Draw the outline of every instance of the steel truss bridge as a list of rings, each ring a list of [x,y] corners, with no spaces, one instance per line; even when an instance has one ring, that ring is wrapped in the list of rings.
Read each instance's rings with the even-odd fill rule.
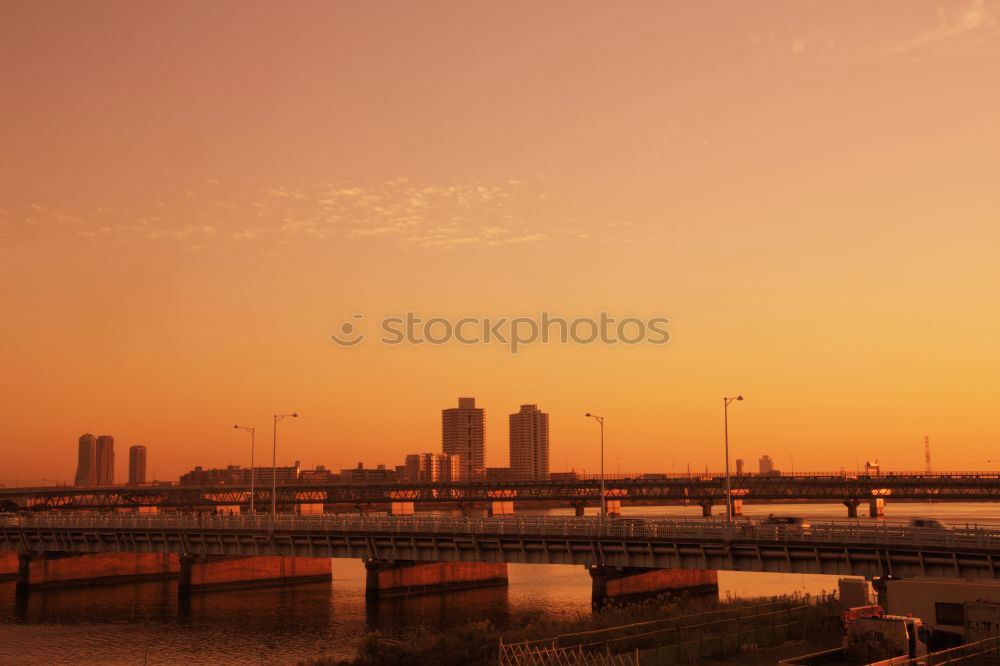
[[[407,517],[342,515],[256,517],[185,514],[152,515],[61,512],[0,517],[0,549],[29,553],[170,553],[199,556],[283,556],[356,558],[389,561],[441,561],[535,563],[648,568],[680,568],[814,574],[859,575],[869,578],[923,576],[990,579],[1000,578],[1000,527],[929,529],[879,523],[831,523],[814,525],[809,529],[741,522],[728,527],[718,521],[653,519],[648,520],[537,516],[476,518]]]
[[[756,502],[797,501],[801,502],[858,504],[880,498],[893,501],[927,502],[932,501],[976,502],[1000,501],[1000,473],[944,473],[932,474],[902,473],[855,477],[833,474],[786,476],[732,476],[733,499]],[[500,501],[564,503],[568,505],[598,505],[600,498],[600,480],[591,478],[574,480],[453,483],[312,484],[302,483],[278,485],[277,504],[284,508],[304,504],[341,504],[362,508],[399,502],[462,505]],[[250,498],[250,486],[217,486],[75,487],[0,489],[0,511],[23,509],[119,509],[148,507],[201,510],[248,505]],[[607,479],[606,496],[610,500],[662,503],[725,504],[725,482],[721,475],[689,476],[646,475],[650,478]],[[262,508],[272,503],[271,487],[255,487],[255,503]]]

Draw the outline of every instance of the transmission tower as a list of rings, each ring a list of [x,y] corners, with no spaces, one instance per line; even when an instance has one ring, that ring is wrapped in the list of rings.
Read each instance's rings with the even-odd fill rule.
[[[925,436],[924,441],[925,466],[925,470],[927,473],[931,473],[931,456],[930,449],[929,436]]]

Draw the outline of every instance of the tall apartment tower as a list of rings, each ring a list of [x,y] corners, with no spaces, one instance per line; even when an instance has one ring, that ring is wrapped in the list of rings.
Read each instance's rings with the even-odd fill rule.
[[[75,478],[75,485],[80,486],[92,486],[97,485],[97,459],[96,454],[97,438],[88,433],[83,435],[79,438],[78,459],[78,465]]]
[[[106,435],[97,437],[96,450],[96,481],[97,485],[114,485],[114,441],[112,436]]]
[[[442,450],[444,454],[458,456],[459,469],[458,480],[465,481],[472,479],[481,479],[485,477],[484,420],[484,410],[475,406],[475,397],[459,398],[458,408],[450,408],[442,410]]]
[[[147,450],[145,446],[139,445],[132,445],[129,450],[129,470],[128,485],[140,485],[146,483],[146,468]]]
[[[774,475],[774,466],[773,461],[770,456],[765,454],[759,460],[759,474],[763,476]]]
[[[534,403],[520,406],[520,411],[509,415],[509,455],[511,475],[516,479],[541,480],[549,480],[549,415],[540,411]]]

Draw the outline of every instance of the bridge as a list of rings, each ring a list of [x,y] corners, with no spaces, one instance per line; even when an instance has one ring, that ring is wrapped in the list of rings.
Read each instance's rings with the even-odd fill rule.
[[[740,520],[728,527],[718,521],[653,519],[649,520],[527,516],[464,518],[335,515],[258,517],[168,514],[152,515],[53,512],[0,518],[0,548],[25,554],[164,553],[201,557],[359,558],[370,562],[459,562],[564,564],[621,569],[683,569],[866,576],[870,579],[919,576],[990,579],[1000,578],[1000,527],[933,529],[884,524],[841,523],[817,524],[805,529]]]
[[[858,504],[886,502],[1000,502],[1000,473],[977,473],[963,472],[926,474],[905,472],[855,476],[839,473],[780,476],[741,475],[732,477],[732,491],[739,511],[743,502],[791,502],[844,503],[850,517],[856,517]],[[280,484],[277,488],[276,503],[285,510],[304,504],[345,505],[363,512],[375,507],[404,503],[468,508],[474,505],[501,501],[523,503],[560,503],[578,508],[600,504],[600,480],[591,478],[544,481],[478,481],[470,483],[383,483],[379,484],[307,483]],[[95,509],[134,509],[143,508],[201,510],[224,509],[249,505],[251,490],[249,486],[170,486],[61,487],[0,489],[0,510]],[[725,504],[725,482],[722,474],[682,476],[650,474],[629,478],[609,479],[605,482],[607,499],[612,502],[681,503],[700,505],[707,516],[713,505]],[[254,503],[262,508],[272,504],[271,487],[255,487]]]

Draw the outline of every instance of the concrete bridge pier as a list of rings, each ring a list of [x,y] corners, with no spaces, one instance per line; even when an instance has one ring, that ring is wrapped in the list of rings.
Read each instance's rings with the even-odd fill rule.
[[[623,568],[596,565],[588,567],[592,580],[592,604],[598,608],[608,603],[636,601],[666,593],[718,594],[718,576],[716,570]]]
[[[163,553],[95,553],[81,554],[54,552],[39,553],[18,553],[17,590],[22,591],[40,588],[81,586],[99,584],[115,584],[127,582],[168,579],[178,575],[178,557]]]
[[[872,518],[881,518],[885,516],[885,499],[880,497],[878,498],[874,498],[870,501],[869,508],[869,516]]]
[[[732,515],[735,517],[742,517],[744,514],[744,500],[740,499],[733,499],[731,503],[732,503]]]
[[[860,501],[856,499],[849,499],[851,500],[846,500],[842,503],[846,506],[848,512],[847,515],[848,518],[858,518],[858,508]]]
[[[576,517],[581,517],[585,515],[585,511],[586,505],[584,502],[574,502],[573,505]]]
[[[471,562],[429,562],[370,560],[365,562],[366,572],[366,598],[371,600],[429,594],[455,590],[508,585],[507,563]]]
[[[203,556],[185,555],[180,557],[180,570],[179,591],[183,594],[187,593],[218,590],[278,586],[318,582],[328,582],[332,580],[332,562],[330,558],[320,558],[285,556],[255,556],[249,557],[227,556]]]
[[[708,518],[712,516],[712,510],[714,502],[711,500],[705,500],[699,503],[702,510],[702,517]]]

